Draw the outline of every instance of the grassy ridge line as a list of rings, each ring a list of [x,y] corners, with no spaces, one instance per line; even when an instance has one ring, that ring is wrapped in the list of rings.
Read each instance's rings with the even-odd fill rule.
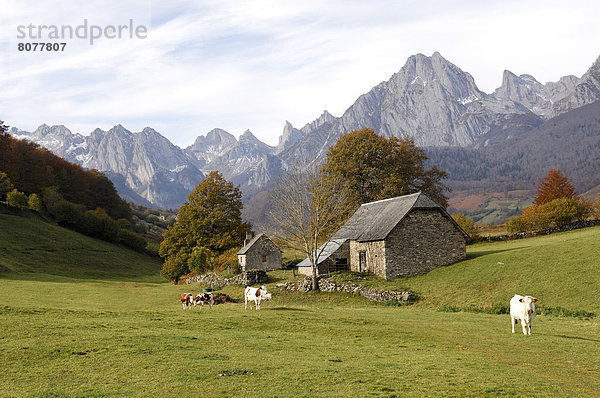
[[[0,274],[5,273],[11,277],[24,277],[23,273],[27,273],[27,278],[42,279],[41,273],[62,277],[88,279],[129,280],[156,282],[162,281],[158,274],[160,267],[159,261],[121,246],[89,237],[53,224],[47,223],[35,218],[13,216],[0,213]]]

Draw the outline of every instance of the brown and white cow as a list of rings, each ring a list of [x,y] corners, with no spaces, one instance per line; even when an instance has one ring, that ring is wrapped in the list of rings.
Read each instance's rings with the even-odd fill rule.
[[[194,306],[198,305],[199,304],[203,307],[205,303],[209,304],[211,310],[214,302],[213,298],[213,294],[211,292],[207,292],[205,293],[201,293],[197,295],[194,299]]]
[[[194,301],[194,297],[193,294],[189,293],[182,293],[180,299],[184,310],[185,309],[191,309]]]
[[[244,294],[245,304],[245,309],[247,309],[247,305],[248,301],[251,301],[250,305],[252,310],[252,300],[255,304],[256,310],[260,310],[260,304],[262,300],[268,300],[272,298],[271,294],[267,292],[266,288],[263,284],[260,288],[246,287]]]

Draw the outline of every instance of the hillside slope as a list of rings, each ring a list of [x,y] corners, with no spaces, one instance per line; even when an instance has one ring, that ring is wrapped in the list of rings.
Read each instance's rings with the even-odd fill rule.
[[[600,160],[600,153],[596,150],[600,144],[600,101],[563,114],[547,121],[542,125],[530,131],[506,136],[488,137],[491,143],[480,149],[464,148],[426,148],[430,163],[436,165],[449,173],[448,183],[456,190],[479,188],[486,190],[493,189],[530,189],[536,186],[537,179],[546,175],[550,168],[559,168],[573,181],[580,192],[584,192],[600,183],[596,170]]]
[[[531,295],[539,299],[538,305],[549,307],[561,307],[571,310],[579,310],[590,311],[600,315],[600,301],[596,292],[600,284],[600,226],[549,235],[513,241],[474,244],[467,247],[467,260],[445,267],[438,268],[424,275],[397,279],[389,282],[378,280],[371,280],[367,283],[383,288],[415,291],[421,299],[415,306],[435,309],[445,306],[489,308],[495,305],[508,305],[508,301],[514,294]]]
[[[40,274],[81,279],[130,280],[150,282],[164,282],[159,275],[161,265],[158,260],[118,245],[91,238],[73,231],[45,222],[34,216],[23,217],[14,215],[0,214],[0,277],[21,278],[46,278]]]

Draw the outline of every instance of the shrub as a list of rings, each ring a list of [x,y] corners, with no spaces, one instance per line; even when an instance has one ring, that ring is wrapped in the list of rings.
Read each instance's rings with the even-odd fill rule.
[[[104,240],[111,241],[117,241],[119,238],[119,231],[120,231],[118,223],[111,218],[103,209],[99,208],[95,210],[89,210],[85,213],[83,222],[81,226],[83,230],[83,232],[91,236],[97,237]]]
[[[15,208],[23,209],[27,207],[28,200],[27,195],[23,193],[18,191],[17,189],[13,189],[12,191],[6,194],[8,204],[12,207],[17,207]]]
[[[168,257],[166,261],[163,264],[163,266],[159,274],[164,278],[171,281],[175,284],[177,284],[180,278],[190,272],[188,265],[188,260],[189,254],[186,255],[182,250],[174,255]]]
[[[572,222],[584,219],[586,215],[586,206],[582,201],[576,198],[558,198],[541,206],[543,211],[553,224],[553,227],[560,227],[568,224]]]
[[[143,252],[147,245],[147,241],[142,237],[131,231],[126,229],[120,229],[118,234],[118,238],[119,242],[120,242],[126,246],[131,248],[137,251]]]
[[[467,217],[461,213],[456,213],[451,215],[456,223],[460,226],[462,230],[468,234],[472,239],[479,238],[479,232],[475,224],[473,219]]]
[[[598,198],[597,198],[593,204],[590,204],[590,215],[595,219],[600,219],[600,197]]]
[[[586,204],[578,198],[570,197],[562,197],[540,205],[533,205],[525,209],[521,215],[510,219],[506,226],[507,230],[512,233],[527,232],[537,232],[563,226],[586,217]]]
[[[55,219],[57,223],[67,226],[71,226],[80,225],[84,217],[85,207],[81,205],[77,205],[68,201],[61,199],[50,206],[46,206],[49,212]]]
[[[241,270],[238,260],[237,253],[240,249],[239,247],[237,248],[232,248],[228,250],[224,253],[216,257],[214,262],[215,272],[219,273],[223,272],[227,270],[231,274],[239,273]]]
[[[510,233],[519,233],[525,231],[526,229],[523,219],[521,216],[517,216],[510,218],[506,224],[505,223],[506,230]]]
[[[133,229],[133,224],[128,220],[124,218],[121,218],[117,220],[117,224],[118,223],[120,229],[134,230]]]
[[[42,202],[39,195],[34,193],[29,196],[28,203],[28,207],[33,210],[40,212],[44,209],[43,208]]]
[[[6,196],[7,193],[11,192],[14,188],[13,184],[12,184],[10,179],[6,173],[0,171],[0,200],[3,200]]]
[[[596,314],[592,312],[584,310],[574,310],[566,309],[562,307],[551,307],[537,306],[536,309],[536,313],[547,316],[566,317],[589,318],[595,318]]]

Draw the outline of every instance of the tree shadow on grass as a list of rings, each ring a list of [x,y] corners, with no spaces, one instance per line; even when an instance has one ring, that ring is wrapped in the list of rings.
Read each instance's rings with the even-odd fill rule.
[[[552,335],[550,336],[564,338],[569,339],[573,339],[587,341],[593,342],[600,343],[600,339],[595,339],[577,336],[559,335]]]
[[[518,247],[507,249],[496,250],[492,250],[473,252],[467,253],[466,260],[469,260],[484,256],[500,253],[504,252],[508,252],[516,250],[524,249],[526,247],[524,246],[522,247]]]
[[[263,308],[260,310],[285,311],[296,311],[305,312],[309,311],[309,310],[301,308],[291,307],[283,307],[279,306],[281,307],[275,307]]]

